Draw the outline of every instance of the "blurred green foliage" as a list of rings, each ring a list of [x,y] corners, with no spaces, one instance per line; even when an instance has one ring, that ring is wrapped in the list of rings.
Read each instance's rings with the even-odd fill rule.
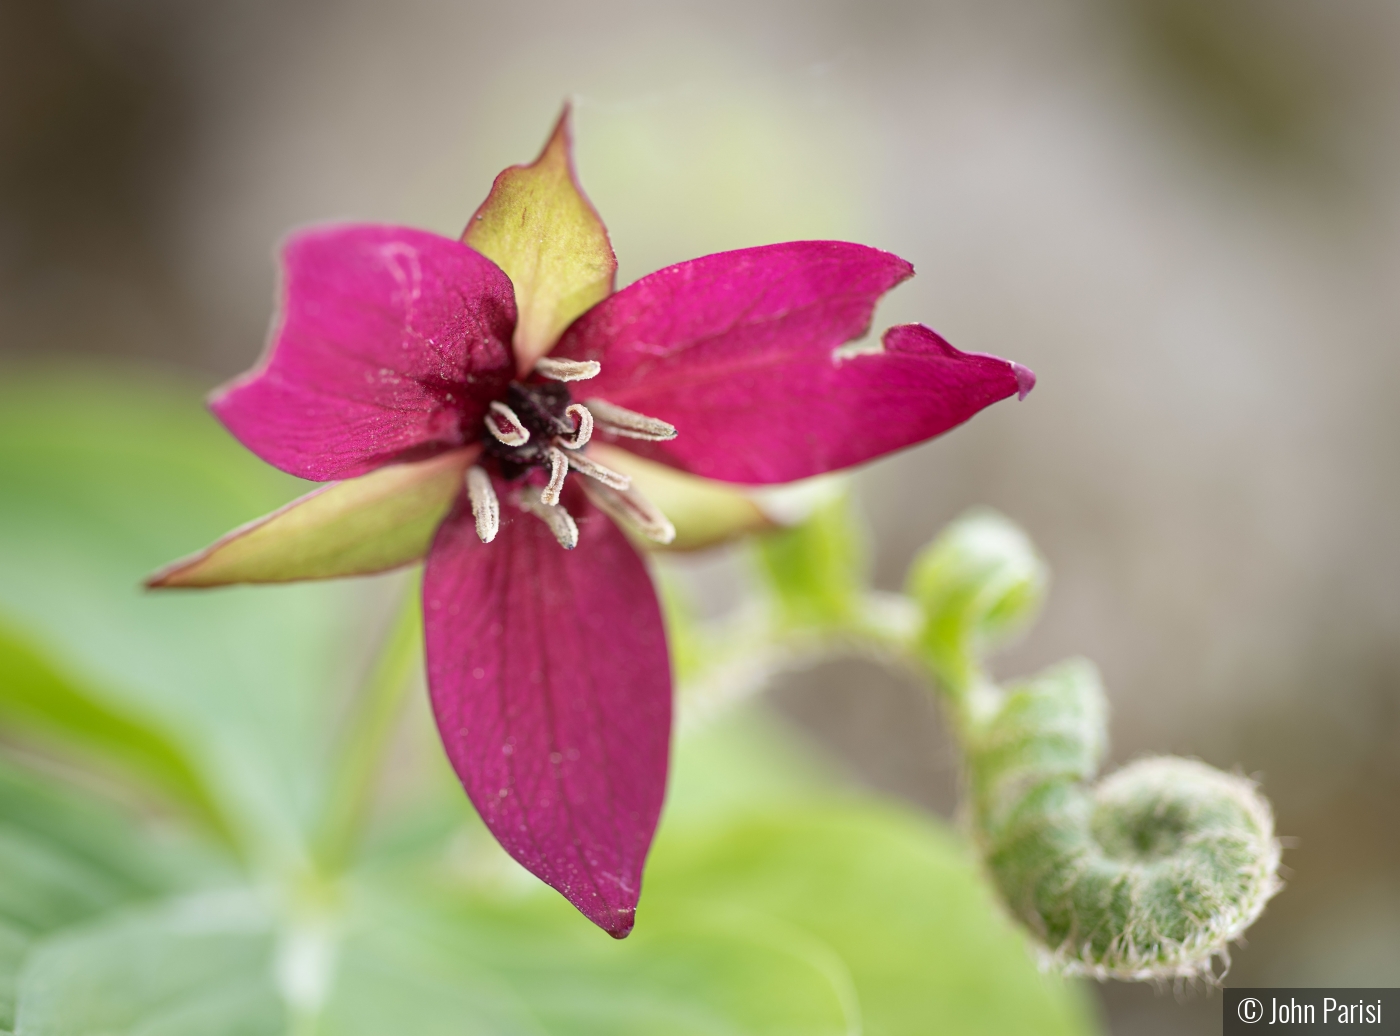
[[[313,853],[313,838],[340,804],[331,786],[348,743],[341,719],[373,661],[363,646],[381,626],[392,579],[153,596],[138,587],[150,569],[287,500],[297,487],[244,453],[203,412],[191,392],[149,376],[10,372],[0,383],[0,728],[11,761],[0,773],[0,1027],[27,1036],[437,1033],[564,1034],[1077,1034],[1094,1028],[1079,990],[1034,970],[1021,935],[1000,913],[965,844],[933,819],[847,790],[761,710],[737,711],[679,746],[669,805],[648,872],[636,933],[613,943],[496,848],[449,779],[382,817],[331,866]]]
[[[857,534],[848,495],[844,493],[819,506],[809,518],[796,526],[757,537],[754,550],[784,624],[809,628],[850,624],[861,604],[867,580],[868,561],[862,540]]]

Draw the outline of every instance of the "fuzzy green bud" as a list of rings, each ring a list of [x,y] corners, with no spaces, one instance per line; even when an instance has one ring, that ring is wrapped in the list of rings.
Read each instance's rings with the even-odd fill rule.
[[[924,624],[915,647],[949,690],[961,694],[975,678],[979,658],[1003,645],[1035,619],[1048,585],[1048,569],[1023,531],[1013,523],[991,510],[975,510],[958,519],[918,554],[909,572],[907,591],[923,608]]]

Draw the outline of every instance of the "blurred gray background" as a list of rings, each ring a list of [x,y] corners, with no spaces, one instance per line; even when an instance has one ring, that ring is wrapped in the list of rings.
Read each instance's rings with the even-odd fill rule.
[[[709,252],[792,238],[843,237],[899,252],[919,271],[882,306],[876,325],[924,320],[964,349],[1001,353],[1034,367],[1041,383],[1024,404],[1001,403],[960,431],[861,474],[880,582],[895,588],[913,551],[971,503],[991,504],[1026,526],[1056,575],[1045,619],[1000,668],[1008,676],[1081,652],[1103,667],[1113,705],[1113,756],[1172,751],[1259,776],[1277,807],[1290,883],[1235,956],[1232,985],[1400,985],[1400,544],[1397,540],[1400,340],[1400,7],[1391,0],[724,0],[692,5],[595,0],[592,4],[218,0],[0,0],[0,351],[31,357],[130,357],[177,366],[207,385],[249,366],[260,350],[272,304],[272,246],[289,226],[338,216],[404,222],[455,235],[502,166],[534,157],[564,96],[574,95],[580,175],[613,233],[623,284],[661,265]],[[869,783],[947,813],[955,800],[955,760],[929,703],[884,675],[852,663],[785,679],[777,699]],[[1219,1032],[1218,998],[1203,991],[1103,986],[1109,1028],[1124,1035]]]

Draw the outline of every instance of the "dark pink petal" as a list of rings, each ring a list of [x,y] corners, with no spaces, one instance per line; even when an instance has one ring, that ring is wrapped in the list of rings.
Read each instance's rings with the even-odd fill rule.
[[[283,250],[283,314],[260,366],[212,395],[210,406],[235,437],[264,460],[292,474],[316,481],[356,477],[390,461],[417,459],[475,438],[487,403],[503,389],[515,369],[510,344],[516,315],[510,281],[494,264],[460,242],[413,229],[374,225],[344,225],[302,231],[290,237]]]
[[[680,434],[672,441],[657,443],[620,439],[619,446],[708,478],[747,483],[786,482],[857,464],[947,431],[984,407],[1025,388],[1030,371],[995,357],[961,353],[931,330],[914,324],[888,330],[881,348],[833,354],[833,349],[866,333],[878,297],[911,274],[911,266],[896,256],[863,246],[836,242],[800,242],[712,255],[654,273],[604,300],[570,326],[553,355],[601,362],[602,374],[577,389],[580,396],[595,397],[672,423]]]
[[[619,939],[632,929],[643,866],[664,797],[671,713],[669,665],[659,607],[643,561],[617,528],[569,485],[564,498],[580,529],[577,547],[566,552],[541,521],[510,504],[510,488],[500,483],[501,529],[493,543],[481,544],[465,500],[441,526],[427,561],[423,592],[428,676],[433,707],[447,755],[485,823],[512,857],[569,899],[585,916]]]

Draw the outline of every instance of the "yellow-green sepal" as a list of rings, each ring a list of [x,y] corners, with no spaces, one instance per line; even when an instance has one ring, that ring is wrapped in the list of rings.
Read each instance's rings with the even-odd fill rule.
[[[169,565],[146,580],[151,588],[201,588],[243,583],[278,583],[380,573],[424,558],[436,531],[462,487],[465,470],[480,452],[475,445],[419,462],[389,465],[361,477],[327,484],[273,512],[230,532],[205,550]]]
[[[589,446],[589,452],[598,462],[630,477],[633,483],[672,523],[676,532],[674,540],[664,546],[648,541],[641,544],[650,549],[689,551],[718,545],[745,535],[781,527],[749,494],[736,485],[702,478],[641,457],[617,446],[595,442]]]
[[[518,313],[514,344],[519,374],[527,374],[573,320],[613,292],[617,262],[604,224],[578,184],[572,161],[570,110],[567,104],[542,152],[532,164],[513,166],[498,174],[489,195],[471,219],[461,240],[497,264],[512,280]]]

